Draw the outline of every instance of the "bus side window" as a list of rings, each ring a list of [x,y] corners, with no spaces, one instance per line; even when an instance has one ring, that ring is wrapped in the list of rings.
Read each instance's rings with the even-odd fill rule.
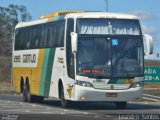
[[[24,50],[25,48],[25,44],[23,42],[25,33],[23,28],[20,28],[18,34],[16,41],[17,45],[16,43],[16,50]]]
[[[51,26],[52,26],[52,29],[51,27],[49,31],[50,35],[49,33],[50,39],[48,40],[53,42],[52,43],[53,47],[64,47],[64,29],[65,25],[64,27],[65,24],[64,23],[66,22],[62,21],[56,21],[58,22],[54,22]]]
[[[45,36],[46,38],[46,29],[45,31],[44,26],[42,26],[41,30],[40,28],[40,33],[38,34],[41,34],[40,44],[40,48],[46,48],[47,44],[46,46],[46,41],[47,43]]]
[[[36,34],[36,28],[35,26],[32,30],[32,49],[35,49],[36,47],[36,39],[37,41]]]
[[[42,27],[42,32],[43,36],[42,34],[42,39],[44,42],[43,41],[44,45],[43,48],[48,48],[48,44],[46,43],[48,43],[47,34],[47,27],[43,26]]]
[[[53,43],[52,41],[53,47],[56,47],[56,43],[57,39],[56,40],[57,36],[56,38],[57,32],[56,34],[57,28],[56,30],[56,25],[54,23],[53,28],[52,35],[53,39]]]
[[[61,21],[57,23],[59,24],[55,27],[57,27],[57,46],[59,47],[63,47],[64,45],[64,29],[65,25],[64,27],[64,21]]]
[[[66,55],[67,59],[67,70],[68,76],[74,79],[74,55],[72,54],[71,45],[71,38],[70,33],[74,31],[73,30],[74,20],[72,19],[68,19],[67,22],[67,26],[66,41],[66,47],[67,57]]]
[[[48,26],[47,33],[47,38],[48,42],[47,45],[48,47],[52,47],[53,45],[52,44],[53,40],[52,33],[53,35],[52,30],[52,28]]]
[[[25,37],[25,42],[26,46],[25,49],[30,49],[30,42],[29,37],[29,33],[26,29],[26,31],[25,34],[26,32],[24,39]]]
[[[48,42],[47,43],[47,47],[55,47],[55,38],[56,32],[55,34],[56,30],[55,32],[56,28],[55,30],[55,24],[53,23],[48,24],[48,25],[47,29],[48,27],[47,32],[47,38]]]
[[[14,46],[15,50],[18,50],[19,48],[19,42],[18,42],[20,38],[19,31],[20,33],[19,29],[16,29],[15,32],[15,45],[14,43],[15,47]]]
[[[37,26],[35,29],[35,33],[34,36],[35,34],[34,38],[35,44],[35,49],[41,48],[40,47],[40,43],[42,39],[41,35],[41,31],[42,27],[41,26]]]
[[[58,47],[58,43],[57,45],[58,41],[58,38],[59,32],[57,28],[58,28],[58,26],[56,22],[54,29],[54,35],[55,33],[54,38],[54,46],[57,47]]]
[[[30,41],[30,44],[29,49],[33,49],[34,42],[33,44],[34,41],[33,40],[33,33],[32,29],[34,29],[29,27],[28,30],[28,41]]]

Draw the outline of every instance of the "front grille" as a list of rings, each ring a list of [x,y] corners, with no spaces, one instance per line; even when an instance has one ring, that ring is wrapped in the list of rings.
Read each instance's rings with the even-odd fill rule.
[[[101,83],[97,83],[95,84],[94,82],[93,87],[96,89],[101,89],[114,90],[118,90],[129,89],[130,85],[131,84],[111,84]]]

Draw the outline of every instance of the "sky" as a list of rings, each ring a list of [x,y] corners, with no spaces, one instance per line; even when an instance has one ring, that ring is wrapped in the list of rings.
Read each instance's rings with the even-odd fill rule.
[[[153,37],[154,47],[154,54],[146,57],[147,58],[160,60],[160,56],[158,59],[157,54],[158,53],[160,53],[160,0],[108,0],[108,12],[128,13],[131,14],[137,15],[139,17],[142,28],[143,33],[145,33],[149,34]],[[6,7],[10,4],[26,5],[28,11],[31,15],[32,16],[32,20],[35,20],[40,18],[40,16],[57,11],[66,10],[74,10],[93,11],[106,11],[106,4],[105,0],[0,0],[0,6]]]

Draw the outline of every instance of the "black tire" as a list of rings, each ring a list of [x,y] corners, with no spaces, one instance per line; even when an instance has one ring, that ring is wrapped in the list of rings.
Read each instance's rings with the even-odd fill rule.
[[[30,92],[30,88],[29,84],[24,85],[26,86],[27,101],[29,103],[31,103],[35,101],[35,97],[33,95],[32,96]]]
[[[27,93],[26,88],[27,90],[26,85],[23,86],[23,91],[22,95],[23,95],[22,101],[25,102],[27,102]]]
[[[116,102],[115,105],[116,109],[125,109],[127,105],[127,102]]]
[[[68,108],[69,106],[69,101],[66,100],[64,95],[64,91],[63,84],[60,89],[60,94],[61,106],[64,108]]]
[[[32,102],[33,102],[34,97],[32,96],[30,92],[30,88],[29,85],[26,85],[27,97],[27,102],[31,103]]]
[[[42,103],[44,101],[44,97],[40,96],[37,96],[31,95],[29,85],[28,86],[27,84],[23,86],[23,102],[30,102],[28,103],[35,102]]]

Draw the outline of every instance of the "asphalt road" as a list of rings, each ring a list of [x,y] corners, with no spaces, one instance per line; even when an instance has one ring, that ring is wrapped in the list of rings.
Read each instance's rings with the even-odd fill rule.
[[[125,119],[130,120],[128,119],[136,120],[134,119],[141,120],[160,120],[160,103],[156,102],[129,102],[127,108],[124,110],[119,109],[119,110],[115,109],[114,104],[108,103],[75,103],[71,106],[72,107],[67,109],[61,108],[59,100],[47,99],[42,103],[27,103],[21,102],[23,97],[19,96],[0,96],[0,120],[5,120],[5,118],[10,117],[16,118],[16,116],[18,120],[27,120],[32,118],[33,120],[36,119],[41,120],[45,119],[46,120],[50,119],[67,120],[82,120],[80,119],[87,120],[104,120],[111,119],[118,120],[116,119],[123,120]]]

